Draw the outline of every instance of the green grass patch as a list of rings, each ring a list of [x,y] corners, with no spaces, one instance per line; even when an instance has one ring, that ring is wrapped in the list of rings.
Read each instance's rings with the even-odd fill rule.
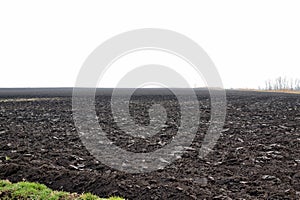
[[[116,197],[111,197],[107,199],[103,198],[100,198],[90,193],[81,194],[64,192],[62,191],[54,191],[50,189],[46,186],[42,184],[34,183],[30,182],[26,182],[10,183],[9,181],[5,180],[0,180],[0,199],[3,200],[9,200],[13,199],[20,200],[26,200],[30,199],[35,200],[123,200],[122,198]]]

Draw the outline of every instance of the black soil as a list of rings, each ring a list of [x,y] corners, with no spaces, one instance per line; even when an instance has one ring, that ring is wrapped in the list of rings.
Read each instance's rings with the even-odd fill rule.
[[[198,151],[209,124],[210,116],[210,105],[209,96],[206,91],[198,91],[201,113],[200,126],[196,137],[192,144],[180,158],[163,169],[149,173],[139,174],[133,174],[117,171],[96,160],[84,147],[77,133],[72,116],[72,104],[70,92],[63,90],[54,92],[28,91],[22,93],[0,90],[0,179],[7,179],[13,182],[25,180],[43,183],[53,189],[74,192],[90,192],[105,197],[115,195],[131,199],[300,199],[300,95],[291,94],[227,91],[227,116],[221,136],[213,150],[203,159],[198,158]],[[158,102],[165,106],[168,114],[167,128],[150,140],[134,139],[118,129],[111,116],[109,106],[110,97],[107,93],[97,95],[97,112],[100,124],[107,132],[108,137],[117,145],[127,150],[135,152],[149,152],[161,147],[171,141],[180,125],[178,104],[175,98],[165,95],[145,95],[137,96],[132,99],[131,112],[137,123],[146,125],[149,121],[148,108],[154,103]],[[36,96],[40,99],[31,99]]]

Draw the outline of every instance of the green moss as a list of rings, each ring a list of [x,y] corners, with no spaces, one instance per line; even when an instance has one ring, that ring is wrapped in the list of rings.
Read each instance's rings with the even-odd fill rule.
[[[71,193],[59,191],[54,191],[50,189],[46,186],[42,184],[35,183],[29,182],[23,182],[15,183],[13,184],[8,181],[2,180],[0,180],[0,199],[5,200],[13,199],[22,200],[28,199],[37,200],[122,200],[122,198],[116,197],[112,197],[108,199],[103,199],[96,196],[90,193],[88,193],[80,195],[75,193]]]

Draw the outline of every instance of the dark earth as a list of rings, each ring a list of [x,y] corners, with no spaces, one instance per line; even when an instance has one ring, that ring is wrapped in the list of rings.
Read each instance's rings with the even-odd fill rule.
[[[102,197],[115,195],[130,199],[300,199],[300,95],[292,94],[227,90],[227,116],[220,138],[212,151],[204,159],[198,158],[198,151],[209,124],[210,116],[210,101],[208,92],[204,90],[197,91],[201,112],[200,125],[197,134],[192,144],[180,158],[163,169],[148,173],[140,174],[133,174],[117,171],[103,164],[92,156],[83,145],[76,130],[72,116],[71,89],[0,89],[0,179],[7,179],[13,182],[25,180],[42,183],[53,189],[79,193],[86,192],[91,192]],[[146,125],[149,121],[148,110],[153,103],[160,103],[167,109],[168,117],[166,128],[149,140],[133,138],[120,130],[114,122],[110,113],[110,90],[97,92],[96,107],[99,123],[107,133],[108,137],[117,145],[127,150],[139,153],[153,151],[172,141],[172,136],[176,135],[177,128],[180,124],[180,112],[175,96],[162,94],[157,95],[152,91],[151,95],[142,94],[133,96],[130,107],[132,116],[140,125]]]

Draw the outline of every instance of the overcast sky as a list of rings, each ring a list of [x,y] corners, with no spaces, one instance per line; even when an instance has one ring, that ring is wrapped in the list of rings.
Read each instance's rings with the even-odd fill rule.
[[[175,31],[184,34],[199,44],[208,54],[215,64],[226,88],[256,88],[260,85],[263,86],[266,79],[282,76],[300,78],[300,0],[258,0],[244,1],[238,0],[202,1],[196,0],[192,1],[158,0],[144,1],[140,0],[120,1],[113,0],[105,1],[71,1],[0,1],[0,87],[72,87],[82,64],[89,54],[104,41],[123,32],[141,28],[161,28]],[[111,86],[108,81],[105,86]]]

